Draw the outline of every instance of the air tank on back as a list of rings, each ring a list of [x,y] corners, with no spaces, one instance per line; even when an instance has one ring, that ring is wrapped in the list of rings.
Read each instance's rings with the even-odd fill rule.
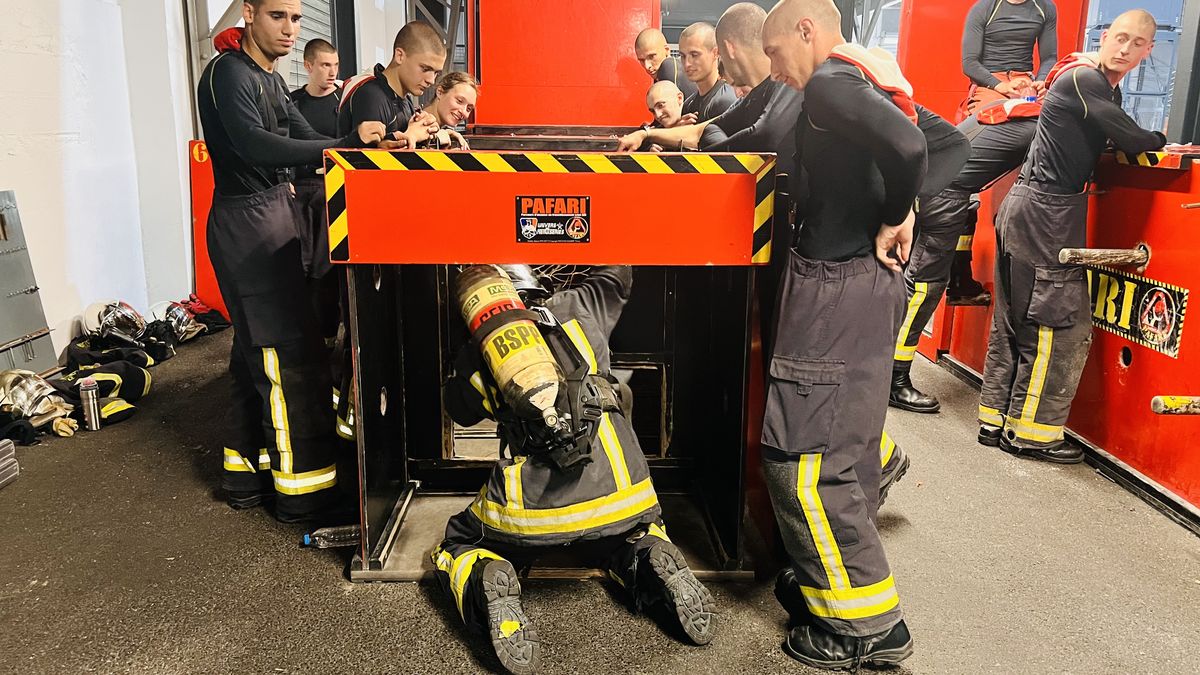
[[[549,427],[557,425],[560,418],[555,403],[563,383],[563,376],[554,357],[536,324],[530,319],[518,316],[485,324],[488,320],[506,311],[527,309],[514,286],[503,269],[490,265],[475,265],[463,269],[456,280],[455,293],[463,317],[473,337],[477,339],[485,361],[497,384],[506,403],[521,417],[529,419],[543,419]],[[485,330],[487,335],[476,335]]]

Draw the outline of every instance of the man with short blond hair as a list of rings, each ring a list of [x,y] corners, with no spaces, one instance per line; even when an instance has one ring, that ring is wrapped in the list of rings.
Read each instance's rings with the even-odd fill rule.
[[[1056,78],[1045,98],[1034,137],[1019,178],[998,211],[994,315],[985,364],[979,412],[979,441],[1015,455],[1056,463],[1082,462],[1084,451],[1064,442],[1064,428],[1092,340],[1088,284],[1084,267],[1059,265],[1058,256],[1062,248],[1087,247],[1087,184],[1101,154],[1109,144],[1132,155],[1161,148],[1166,143],[1162,133],[1143,130],[1121,108],[1120,80],[1151,54],[1157,29],[1156,20],[1145,10],[1133,10],[1119,15],[1101,36],[1097,67],[1079,66]]]

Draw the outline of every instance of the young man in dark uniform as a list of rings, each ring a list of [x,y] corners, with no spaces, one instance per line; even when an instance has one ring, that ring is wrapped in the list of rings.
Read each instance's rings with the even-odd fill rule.
[[[935,413],[941,408],[937,399],[920,391],[911,382],[910,370],[923,329],[938,305],[952,278],[953,268],[964,249],[969,253],[978,202],[971,198],[1022,164],[1035,135],[1042,102],[997,101],[986,105],[958,125],[958,129],[970,142],[970,157],[952,182],[939,192],[923,188],[916,224],[916,237],[910,262],[905,271],[907,309],[897,339],[889,404],[898,408],[921,413]],[[1095,67],[1096,54],[1076,54],[1066,57],[1058,63],[1047,78],[1047,85],[1059,74],[1075,67]]]
[[[384,122],[389,133],[397,133],[401,142],[411,149],[425,141],[440,128],[440,124],[431,114],[418,111],[414,100],[434,84],[445,63],[447,50],[436,31],[427,23],[414,21],[405,25],[398,33],[394,42],[393,58],[387,67],[377,63],[372,74],[356,76],[345,82],[338,123],[339,132],[354,128],[365,121]]]
[[[275,516],[286,522],[313,519],[327,508],[336,482],[333,411],[330,405],[331,379],[313,309],[307,298],[297,229],[299,215],[290,184],[290,167],[317,163],[326,147],[358,147],[384,139],[382,124],[366,124],[337,141],[314,132],[289,100],[282,77],[274,71],[276,60],[288,54],[299,31],[300,0],[247,0],[242,8],[246,26],[239,50],[220,53],[209,63],[199,82],[197,94],[200,116],[213,165],[215,191],[206,234],[212,263],[235,330],[229,369],[233,377],[231,439],[224,451],[223,485],[234,508],[257,505],[266,493],[276,495]],[[270,456],[269,473],[258,461],[264,447]]]
[[[881,470],[878,448],[886,412],[891,350],[902,305],[901,265],[907,260],[912,234],[914,204],[926,172],[926,142],[908,86],[891,56],[845,43],[840,31],[841,17],[831,0],[783,0],[772,11],[763,27],[763,48],[771,60],[773,77],[805,92],[804,113],[797,124],[797,163],[805,178],[797,210],[803,219],[781,288],[763,434],[763,470],[802,601],[787,606],[795,623],[783,647],[789,655],[811,666],[833,669],[900,663],[912,653],[912,641],[902,617],[896,588],[876,526]]]
[[[670,55],[670,49],[665,37],[659,29],[647,28],[638,35],[635,41],[635,50],[636,58],[651,78],[656,81],[672,81],[687,97],[697,92],[696,85],[688,80],[684,75],[679,59]]]
[[[1110,144],[1131,154],[1159,149],[1166,143],[1162,133],[1143,130],[1121,108],[1120,80],[1151,52],[1157,28],[1154,18],[1142,9],[1121,14],[1101,36],[1098,68],[1078,67],[1057,78],[1044,100],[1035,137],[1017,183],[1003,203],[997,218],[995,309],[984,372],[980,406],[980,441],[1014,454],[1057,463],[1082,462],[1082,450],[1064,443],[1064,428],[1092,340],[1086,269],[1058,264],[1060,249],[1086,246],[1087,184],[1102,151]]]
[[[329,261],[327,228],[325,222],[325,197],[323,168],[319,163],[297,167],[294,183],[297,201],[304,216],[304,227],[301,238],[306,273],[311,281],[313,297],[323,336],[328,346],[335,342],[340,318],[337,276],[331,275],[332,265]],[[337,136],[337,120],[340,95],[338,79],[339,59],[336,49],[326,40],[317,38],[306,42],[304,53],[304,65],[308,74],[307,84],[291,92],[289,96],[303,117],[316,132],[331,138]]]
[[[679,48],[684,72],[688,80],[696,85],[697,92],[687,97],[683,105],[683,115],[690,123],[712,119],[728,110],[737,99],[732,87],[719,77],[719,53],[715,29],[712,25],[700,21],[685,28],[680,37]]]
[[[969,12],[964,26],[962,42],[962,71],[976,87],[993,90],[993,98],[1020,96],[1018,79],[1029,79],[1031,84],[1039,89],[1057,60],[1057,10],[1053,0],[978,0]],[[1034,50],[1036,44],[1039,60],[1038,68],[1034,69]]]

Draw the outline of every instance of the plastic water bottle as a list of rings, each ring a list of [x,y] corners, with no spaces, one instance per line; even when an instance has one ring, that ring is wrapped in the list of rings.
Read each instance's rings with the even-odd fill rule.
[[[98,383],[94,378],[89,377],[80,381],[79,389],[84,415],[85,426],[88,431],[98,431],[101,426],[101,419],[98,401]]]
[[[302,545],[322,549],[355,546],[360,542],[360,525],[348,525],[321,528],[303,536]]]

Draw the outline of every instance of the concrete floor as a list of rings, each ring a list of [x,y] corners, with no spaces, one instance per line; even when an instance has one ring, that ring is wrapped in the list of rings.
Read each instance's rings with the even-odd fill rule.
[[[430,584],[349,584],[341,554],[299,549],[300,528],[276,524],[264,511],[232,512],[212,494],[221,458],[218,431],[226,389],[224,370],[229,332],[186,346],[179,357],[155,369],[155,388],[133,419],[102,431],[17,450],[23,475],[0,494],[0,673],[114,672],[158,673],[337,672],[463,673],[492,671],[493,659],[460,632],[457,615]],[[1200,540],[1085,466],[1054,467],[1017,459],[973,443],[975,393],[940,368],[919,362],[913,377],[943,401],[944,412],[935,418],[895,412],[888,429],[913,456],[913,470],[892,492],[879,520],[917,646],[903,673],[1200,673]],[[722,610],[720,634],[709,648],[689,648],[614,603],[608,590],[597,582],[534,581],[526,584],[526,605],[544,640],[546,673],[810,673],[779,651],[784,616],[766,584],[712,584]]]

